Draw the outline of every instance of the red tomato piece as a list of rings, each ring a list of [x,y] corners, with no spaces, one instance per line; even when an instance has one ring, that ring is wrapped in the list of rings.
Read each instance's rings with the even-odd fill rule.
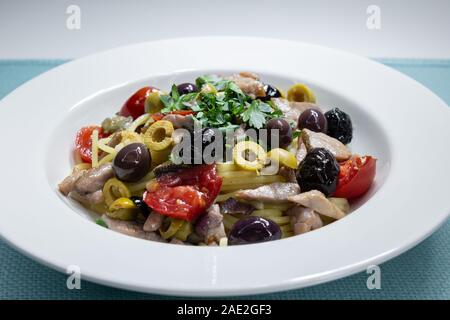
[[[133,94],[125,103],[122,107],[119,113],[122,116],[126,117],[131,116],[134,120],[145,113],[145,101],[148,95],[153,92],[160,91],[152,86],[148,86],[140,89]]]
[[[222,179],[217,173],[215,165],[199,165],[193,167],[166,174],[157,179],[144,194],[144,200],[150,208],[159,213],[165,215],[175,218],[192,221],[204,212],[213,202],[220,191],[222,183]]]
[[[368,191],[374,180],[376,172],[376,159],[370,156],[358,157],[360,156],[353,156],[352,158],[340,164],[339,178],[337,188],[333,196],[351,199],[361,196]]]
[[[170,112],[170,114],[186,115],[189,115],[195,113],[191,110],[178,110]]]
[[[151,116],[154,121],[158,121],[163,119],[162,118],[164,117],[164,114],[160,113],[154,113],[156,114],[152,114]]]
[[[76,144],[76,148],[80,155],[82,160],[87,163],[92,163],[92,134],[94,130],[98,130],[99,138],[103,138],[109,136],[104,133],[102,127],[96,126],[87,126],[82,128],[77,132],[75,144]]]

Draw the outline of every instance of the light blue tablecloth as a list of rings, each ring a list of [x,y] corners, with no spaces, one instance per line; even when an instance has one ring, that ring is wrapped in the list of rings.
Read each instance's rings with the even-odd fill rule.
[[[367,275],[362,273],[329,283],[308,288],[278,293],[247,297],[253,299],[257,298],[264,299],[450,299],[450,222],[447,222],[440,230],[419,245],[400,256],[382,265],[382,290],[370,290],[366,288]],[[67,290],[66,285],[66,276],[42,266],[17,252],[0,240],[0,299],[169,299],[164,296],[142,294],[114,289],[83,281],[81,290]],[[380,60],[385,64],[409,75],[428,87],[450,104],[450,61],[422,60]],[[21,84],[43,72],[65,62],[63,61],[0,61],[0,99]]]

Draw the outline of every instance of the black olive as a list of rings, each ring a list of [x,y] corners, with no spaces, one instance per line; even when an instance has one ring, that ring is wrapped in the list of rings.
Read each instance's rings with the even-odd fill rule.
[[[181,95],[186,94],[197,92],[198,92],[198,89],[196,85],[192,83],[182,83],[177,86],[178,93]]]
[[[154,173],[156,178],[158,178],[167,174],[177,172],[183,169],[191,167],[189,165],[181,164],[176,164],[169,161],[164,163],[163,163],[155,167],[153,170]]]
[[[279,139],[279,147],[281,148],[285,148],[291,144],[292,140],[292,129],[288,122],[285,120],[281,118],[276,118],[269,120],[266,125],[266,127],[268,131],[267,139],[268,139],[267,143],[268,149],[271,149],[271,136],[275,133],[273,132],[272,134],[272,130],[280,130],[278,131]]]
[[[211,154],[205,153],[205,148],[206,148],[213,143],[215,143],[216,139],[221,137],[223,140],[223,137],[219,130],[206,127],[202,129],[193,130],[189,132],[190,140],[190,148],[191,152],[190,159],[184,159],[183,154],[183,150],[180,151],[180,155],[183,160],[183,164],[202,164],[207,163],[209,164],[222,159],[223,154],[219,155],[218,153],[216,156],[216,150],[220,150],[217,143],[217,147],[211,147]],[[219,143],[221,143],[223,149],[223,141]],[[209,158],[204,157],[206,154]],[[188,163],[184,162],[188,160]]]
[[[338,163],[332,153],[323,148],[316,148],[309,152],[300,164],[296,175],[301,191],[306,192],[312,190],[317,190],[322,192],[326,196],[328,196],[335,192],[337,185],[338,177],[340,168]]]
[[[143,201],[142,197],[132,196],[130,198],[142,214],[146,217],[150,214],[150,210],[146,203]]]
[[[324,115],[321,111],[313,108],[309,108],[302,112],[298,119],[298,127],[301,131],[301,129],[308,129],[312,131],[319,132],[327,132],[327,120]]]
[[[229,235],[228,240],[229,245],[249,244],[281,239],[281,232],[280,228],[277,224],[270,220],[255,216],[250,216],[250,217],[237,221],[233,226],[231,230]]]
[[[147,148],[144,144],[140,143],[133,143],[124,147],[119,151],[115,157],[113,164],[113,169],[117,178],[120,180],[128,182],[135,182],[141,179],[149,172],[151,163],[151,156]]]
[[[335,108],[326,112],[325,116],[327,120],[328,128],[326,133],[330,136],[337,139],[344,144],[347,144],[351,142],[353,135],[353,131],[352,122],[350,116],[338,108]]]
[[[275,87],[268,84],[266,84],[265,86],[264,84],[265,96],[260,100],[266,101],[271,99],[272,98],[276,98],[281,97],[281,92]]]

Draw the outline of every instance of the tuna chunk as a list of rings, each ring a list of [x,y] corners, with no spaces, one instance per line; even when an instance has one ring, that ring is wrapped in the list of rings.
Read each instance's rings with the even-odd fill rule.
[[[75,188],[75,184],[77,181],[87,170],[80,170],[75,168],[72,173],[72,174],[66,177],[58,186],[61,193],[66,196]]]
[[[194,121],[193,116],[189,115],[168,114],[161,119],[164,120],[170,121],[175,129],[183,128],[186,129],[193,129],[194,125]]]
[[[220,208],[218,204],[213,204],[205,213],[206,216],[202,218],[207,220],[203,222],[205,227],[205,232],[200,236],[204,236],[204,242],[208,245],[212,243],[219,243],[220,239],[226,237],[225,228],[223,224],[223,216],[220,212]]]
[[[324,148],[331,152],[335,157],[337,161],[344,161],[349,159],[352,155],[348,148],[338,140],[327,135],[323,133],[318,132],[314,132],[307,129],[302,129],[301,137],[305,145],[308,152],[316,148]]]
[[[176,238],[172,238],[170,242],[168,242],[172,244],[183,245],[189,245],[188,243],[184,242],[183,241]]]
[[[258,80],[257,75],[247,72],[243,72],[239,74],[235,74],[226,78],[232,81],[246,94],[253,98],[260,97],[264,97],[265,93],[264,86],[262,82]]]
[[[283,167],[280,167],[278,174],[282,176],[286,179],[287,182],[297,183],[296,175],[296,171],[297,170],[286,167],[282,166]]]
[[[296,195],[300,193],[300,186],[296,183],[273,183],[271,184],[262,186],[256,189],[240,190],[235,193],[235,196],[238,198],[249,201],[257,201],[275,203],[282,203],[287,201],[288,197]]]
[[[74,189],[80,193],[85,194],[89,193],[93,193],[97,191],[102,189],[106,181],[114,177],[114,174],[111,163],[107,163],[97,168],[92,168],[88,170],[76,181]]]
[[[112,168],[112,164],[108,163],[96,168],[92,168],[88,170],[74,170],[72,174],[64,179],[59,185],[59,189],[63,194],[72,198],[75,200],[88,205],[101,203],[103,199],[102,189],[106,181],[114,177],[114,172]]]
[[[115,148],[122,140],[122,134],[121,132],[117,132],[112,135],[110,140],[107,145],[113,148]]]
[[[166,241],[155,232],[147,232],[143,230],[143,225],[138,223],[134,221],[124,221],[112,219],[105,214],[101,218],[111,230],[130,236],[146,240],[161,242],[165,242]]]
[[[333,203],[326,198],[322,192],[315,190],[311,190],[300,194],[288,197],[288,200],[300,205],[311,209],[322,215],[336,219],[340,219],[344,217],[345,213],[341,210]]]
[[[312,210],[311,208],[307,208],[302,206],[297,206],[290,208],[286,213],[291,216],[291,222],[295,236],[296,235],[304,233],[323,227],[323,223],[319,215]]]
[[[307,109],[313,108],[322,111],[318,105],[312,103],[306,102],[301,102],[289,101],[284,98],[272,98],[272,101],[276,107],[278,107],[282,112],[285,118],[297,122],[299,117],[301,113]]]
[[[239,76],[247,78],[251,78],[255,80],[259,80],[259,76],[256,73],[245,71],[239,73]]]
[[[92,193],[83,194],[75,190],[73,190],[69,193],[69,197],[81,203],[88,205],[95,204],[99,204],[103,202],[104,201],[103,192],[102,190],[98,190]]]
[[[160,214],[155,212],[151,212],[147,218],[143,226],[143,230],[149,232],[153,232],[158,230],[161,226],[163,222],[164,218],[164,216]]]
[[[298,140],[298,147],[296,153],[296,157],[298,165],[299,164],[304,160],[308,152],[306,146],[301,137],[299,137]]]

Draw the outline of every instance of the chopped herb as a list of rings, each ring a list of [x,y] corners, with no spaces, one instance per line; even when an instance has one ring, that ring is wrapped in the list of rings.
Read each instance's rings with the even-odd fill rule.
[[[262,102],[260,99],[254,100],[243,92],[234,82],[220,77],[216,75],[204,75],[196,79],[196,84],[199,89],[206,84],[213,85],[217,92],[207,92],[203,91],[181,95],[178,92],[177,88],[174,84],[171,89],[171,95],[163,95],[160,97],[164,107],[160,112],[165,113],[180,110],[190,110],[194,111],[194,118],[204,126],[226,130],[238,127],[240,123],[247,123],[249,127],[259,129],[263,127],[267,120],[281,115],[281,111],[277,109],[269,102]]]
[[[107,224],[103,221],[105,220],[99,219],[98,218],[95,222],[96,224],[101,226],[105,228],[108,228]]]
[[[301,134],[301,130],[295,130],[292,134],[293,139],[294,139],[300,136]]]
[[[214,85],[218,83],[224,79],[216,75],[204,75],[199,77],[195,80],[195,82],[197,87],[200,89],[204,84],[209,83]]]
[[[174,84],[173,83],[171,90],[171,95],[173,100],[176,101],[178,100],[180,96],[179,95],[178,89],[176,85]]]

